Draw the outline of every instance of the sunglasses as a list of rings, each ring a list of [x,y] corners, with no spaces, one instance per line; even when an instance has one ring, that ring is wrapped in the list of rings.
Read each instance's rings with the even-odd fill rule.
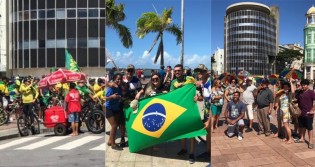
[[[174,70],[174,72],[181,72],[183,70]]]
[[[158,81],[160,79],[157,77],[155,78],[151,78],[152,81]]]
[[[128,70],[126,71],[131,73],[135,71],[132,69],[126,69]]]

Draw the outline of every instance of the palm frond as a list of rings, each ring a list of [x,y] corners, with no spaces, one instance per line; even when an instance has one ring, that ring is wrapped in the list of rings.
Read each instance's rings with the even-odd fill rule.
[[[179,26],[175,24],[169,24],[171,25],[167,26],[165,30],[170,33],[176,36],[177,45],[178,43],[179,45],[182,41],[182,32]]]
[[[132,47],[133,43],[131,34],[129,29],[125,26],[121,24],[117,24],[119,23],[112,25],[118,34],[120,39],[121,39],[122,42],[124,47],[128,48]]]

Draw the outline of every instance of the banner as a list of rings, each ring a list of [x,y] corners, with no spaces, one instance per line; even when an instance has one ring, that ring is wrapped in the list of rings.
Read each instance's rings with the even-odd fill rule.
[[[128,133],[128,143],[130,152],[137,152],[145,148],[168,141],[170,141],[185,138],[191,138],[206,135],[207,133],[202,122],[198,106],[194,101],[194,97],[196,93],[196,88],[194,84],[188,84],[180,88],[179,88],[166,94],[160,94],[153,97],[147,98],[140,100],[137,113],[133,113],[132,108],[128,108],[125,112],[127,133]]]
[[[76,72],[80,72],[80,69],[76,62],[73,58],[71,54],[66,50],[68,49],[65,49],[65,68],[71,71]]]

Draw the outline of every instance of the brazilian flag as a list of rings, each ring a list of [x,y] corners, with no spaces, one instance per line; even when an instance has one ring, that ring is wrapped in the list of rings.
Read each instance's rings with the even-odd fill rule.
[[[65,66],[66,66],[65,68],[71,71],[76,72],[80,72],[80,69],[77,63],[73,58],[71,54],[69,53],[67,49],[65,49]]]
[[[143,99],[139,101],[138,111],[137,113],[133,113],[132,107],[125,111],[127,134],[128,132],[128,141],[130,152],[137,152],[145,148],[168,141],[170,141],[185,138],[190,138],[198,136],[206,135],[207,133],[202,122],[198,107],[194,99],[196,92],[196,88],[194,84],[188,84],[166,94],[160,94],[153,97]]]

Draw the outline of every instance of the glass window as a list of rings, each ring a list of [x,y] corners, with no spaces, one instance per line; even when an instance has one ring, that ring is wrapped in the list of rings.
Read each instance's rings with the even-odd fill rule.
[[[76,48],[76,39],[67,39],[67,43],[68,47],[66,48]]]
[[[85,39],[78,39],[78,48],[86,48],[87,46],[87,40]]]
[[[63,9],[57,9],[56,12],[56,18],[59,19],[65,19],[65,10]]]
[[[37,19],[37,11],[31,11],[31,19]]]
[[[78,17],[87,17],[87,13],[86,9],[78,9],[78,15],[77,13]]]
[[[23,21],[23,12],[19,12],[18,17],[18,21]]]
[[[39,40],[39,48],[44,48],[45,46],[45,40]]]
[[[57,48],[65,48],[66,46],[66,40],[64,39],[57,39],[56,44]]]
[[[47,10],[47,18],[54,18],[55,16],[55,10]]]
[[[89,17],[99,17],[98,14],[98,9],[89,9]]]
[[[38,48],[37,45],[37,41],[33,40],[31,41],[30,42],[30,49],[34,49]]]
[[[45,10],[39,10],[39,11],[38,15],[39,19],[45,19],[46,18],[46,14]]]
[[[75,9],[68,9],[67,12],[67,17],[70,18],[76,17],[76,13]]]
[[[90,48],[99,48],[100,41],[98,40],[100,39],[94,38],[89,38],[88,41],[87,46]]]
[[[105,17],[105,9],[101,9],[100,12],[100,17]]]
[[[46,47],[49,48],[55,48],[56,46],[56,41],[51,39],[49,39],[48,41],[47,39]]]
[[[29,11],[25,11],[24,14],[24,21],[26,21],[30,19],[30,15]]]
[[[24,41],[23,44],[23,49],[28,49],[29,47],[29,41]]]

